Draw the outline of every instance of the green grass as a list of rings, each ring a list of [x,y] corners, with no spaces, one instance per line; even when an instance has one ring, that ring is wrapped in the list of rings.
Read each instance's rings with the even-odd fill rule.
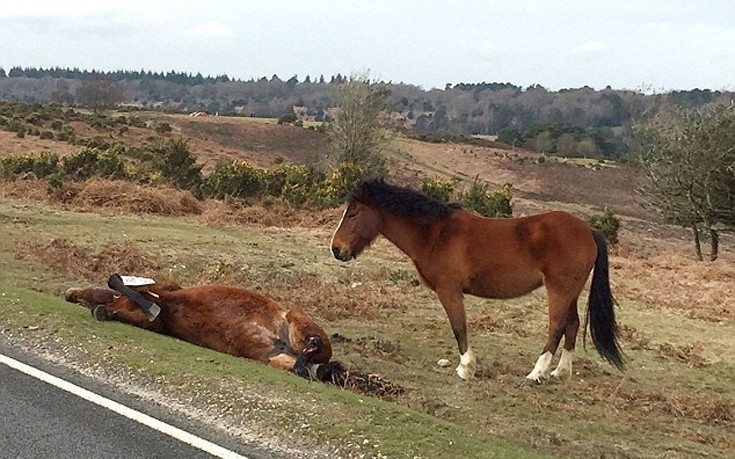
[[[735,405],[735,323],[712,323],[686,317],[681,311],[665,309],[665,299],[643,304],[620,297],[619,322],[624,325],[623,346],[630,365],[626,373],[618,373],[590,350],[577,349],[573,380],[564,384],[549,384],[529,389],[519,386],[544,345],[547,319],[543,290],[510,302],[466,298],[471,343],[479,358],[480,378],[463,383],[452,373],[459,357],[447,319],[433,293],[412,283],[416,273],[406,257],[382,239],[348,265],[329,258],[327,247],[331,228],[290,228],[206,227],[194,220],[128,216],[107,217],[0,201],[0,291],[0,329],[26,340],[60,343],[64,349],[87,349],[75,358],[101,362],[110,371],[153,383],[158,390],[170,391],[179,385],[196,389],[192,402],[220,410],[235,424],[245,419],[273,429],[294,431],[317,444],[354,445],[392,457],[533,457],[537,454],[564,457],[732,457],[735,449],[731,434]],[[407,393],[390,403],[312,383],[267,368],[119,324],[94,322],[86,311],[57,299],[67,287],[103,282],[110,273],[90,271],[87,275],[72,275],[42,257],[17,259],[15,245],[64,237],[92,256],[107,243],[127,241],[159,264],[159,270],[187,285],[202,281],[223,280],[258,289],[288,305],[300,305],[338,339],[334,339],[335,358],[408,388]],[[453,362],[448,369],[435,365],[441,357]]]
[[[60,299],[9,284],[6,279],[0,282],[0,309],[3,328],[24,334],[29,339],[53,339],[57,347],[76,344],[83,346],[89,362],[104,361],[110,374],[120,371],[156,380],[165,380],[166,390],[174,399],[178,391],[184,392],[197,387],[206,387],[209,394],[216,394],[219,401],[241,397],[245,394],[257,392],[260,399],[273,398],[274,402],[258,416],[250,415],[252,422],[271,422],[273,427],[286,427],[307,422],[310,434],[321,442],[350,440],[357,445],[367,445],[368,451],[394,457],[493,457],[533,458],[546,456],[511,445],[488,435],[472,433],[458,425],[390,403],[310,382],[256,363],[197,347],[181,341],[116,323],[96,323],[84,308],[66,303]],[[99,349],[106,349],[104,355],[96,354]],[[298,416],[301,408],[305,417]]]

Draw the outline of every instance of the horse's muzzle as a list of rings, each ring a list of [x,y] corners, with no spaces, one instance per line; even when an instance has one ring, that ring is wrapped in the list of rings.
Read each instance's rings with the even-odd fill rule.
[[[339,247],[333,246],[332,248],[332,252],[335,258],[341,261],[345,262],[351,260],[353,257],[350,251],[343,251],[338,248]]]

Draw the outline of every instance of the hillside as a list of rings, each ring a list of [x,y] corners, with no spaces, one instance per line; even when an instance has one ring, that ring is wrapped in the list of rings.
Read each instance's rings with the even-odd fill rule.
[[[164,400],[219,428],[300,446],[306,457],[483,458],[508,446],[555,457],[716,457],[732,457],[735,447],[730,431],[735,418],[733,320],[735,316],[735,242],[731,236],[722,238],[721,259],[715,263],[695,263],[688,233],[680,228],[659,224],[635,194],[636,173],[628,166],[596,161],[574,161],[543,157],[529,151],[501,149],[491,143],[429,143],[398,137],[388,156],[393,181],[407,185],[437,175],[471,181],[475,176],[495,186],[513,183],[516,216],[558,207],[584,216],[608,207],[622,217],[621,240],[610,255],[611,282],[619,307],[620,339],[629,365],[626,373],[618,373],[578,341],[575,373],[569,383],[551,383],[530,389],[518,386],[543,345],[547,323],[544,289],[511,301],[465,298],[472,345],[479,357],[479,379],[466,383],[457,380],[451,367],[437,366],[438,359],[457,360],[455,340],[434,294],[421,286],[409,259],[382,238],[351,264],[333,260],[326,246],[342,209],[306,210],[276,202],[249,205],[235,200],[195,199],[190,192],[94,179],[48,194],[46,182],[27,180],[0,183],[0,228],[6,236],[0,242],[0,339],[104,380],[151,401]],[[258,290],[289,306],[299,306],[329,331],[337,358],[365,372],[376,373],[408,390],[390,403],[313,384],[238,360],[188,348],[158,335],[93,321],[88,314],[59,300],[68,287],[101,283],[113,271],[170,276],[186,286],[225,281]],[[267,168],[283,162],[311,162],[319,159],[327,147],[325,134],[265,119],[185,116],[140,112],[116,114],[126,118],[124,128],[118,123],[86,123],[84,115],[63,122],[72,125],[78,144],[95,145],[120,141],[130,146],[184,137],[202,165],[209,167],[220,159],[243,159]],[[53,151],[63,155],[82,147],[30,134],[21,137],[2,130],[0,155]],[[50,121],[40,121],[34,127],[46,132]]]

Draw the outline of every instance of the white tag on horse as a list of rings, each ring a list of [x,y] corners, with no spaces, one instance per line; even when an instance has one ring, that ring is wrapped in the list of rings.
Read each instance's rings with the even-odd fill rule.
[[[124,285],[129,286],[139,286],[152,285],[156,283],[153,279],[149,278],[134,276],[126,276],[122,275],[124,276],[119,276],[122,278]]]

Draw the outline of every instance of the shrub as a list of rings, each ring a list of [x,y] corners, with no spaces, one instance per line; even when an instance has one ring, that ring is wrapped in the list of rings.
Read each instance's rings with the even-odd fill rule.
[[[86,180],[93,176],[97,173],[99,154],[96,149],[88,148],[84,148],[78,152],[62,159],[62,171],[64,175],[73,180],[80,181]]]
[[[493,191],[488,191],[488,187],[486,183],[481,183],[476,176],[469,188],[462,193],[459,198],[459,202],[465,207],[470,209],[486,217],[512,217],[512,196],[511,185],[505,185],[501,189]]]
[[[52,174],[60,172],[58,155],[50,152],[44,152],[40,155],[36,156],[12,156],[4,158],[0,161],[3,177],[10,179],[16,178],[18,176],[28,174],[33,174],[37,178],[44,178]]]
[[[268,176],[269,188],[278,183],[279,186],[276,192],[270,194],[281,196],[288,202],[294,205],[300,205],[306,202],[318,182],[323,181],[324,177],[313,169],[300,165],[288,165],[284,164],[269,172]]]
[[[125,148],[121,145],[117,144],[108,149],[103,153],[99,157],[97,165],[97,172],[100,177],[111,179],[129,179],[130,177],[127,171],[123,156],[125,152]]]
[[[615,245],[619,242],[618,233],[620,226],[620,219],[609,209],[600,215],[594,215],[588,218],[588,222],[592,228],[602,233],[606,238],[610,245]]]
[[[298,118],[295,113],[288,113],[278,118],[277,124],[288,124],[296,122]]]
[[[82,139],[78,142],[80,145],[85,146],[89,148],[101,150],[107,150],[111,146],[110,142],[106,139],[100,136],[95,136],[90,138]]]
[[[454,194],[456,181],[443,179],[438,177],[425,180],[420,183],[419,188],[425,194],[441,202],[445,203],[451,201]]]
[[[241,198],[258,196],[262,194],[266,188],[266,173],[262,170],[255,167],[245,161],[235,161],[233,162],[218,162],[212,172],[205,178],[203,187],[206,195],[219,198],[223,198],[228,196]]]
[[[370,178],[373,174],[366,165],[346,161],[338,164],[334,171],[318,184],[311,195],[310,200],[314,205],[324,208],[335,207],[344,203],[358,184],[364,180]]]
[[[195,158],[190,149],[186,140],[179,139],[169,141],[159,145],[153,149],[152,164],[156,171],[160,172],[160,175],[176,187],[196,191],[201,187],[202,181],[201,166],[197,165]]]
[[[156,133],[163,134],[172,132],[172,128],[169,123],[163,122],[161,122],[156,124],[154,129]]]
[[[73,143],[76,139],[76,135],[74,129],[68,125],[64,125],[60,131],[56,135],[57,140],[63,141],[67,141]]]
[[[54,136],[54,135],[53,131],[49,131],[47,130],[41,132],[39,138],[43,140],[53,140]]]

